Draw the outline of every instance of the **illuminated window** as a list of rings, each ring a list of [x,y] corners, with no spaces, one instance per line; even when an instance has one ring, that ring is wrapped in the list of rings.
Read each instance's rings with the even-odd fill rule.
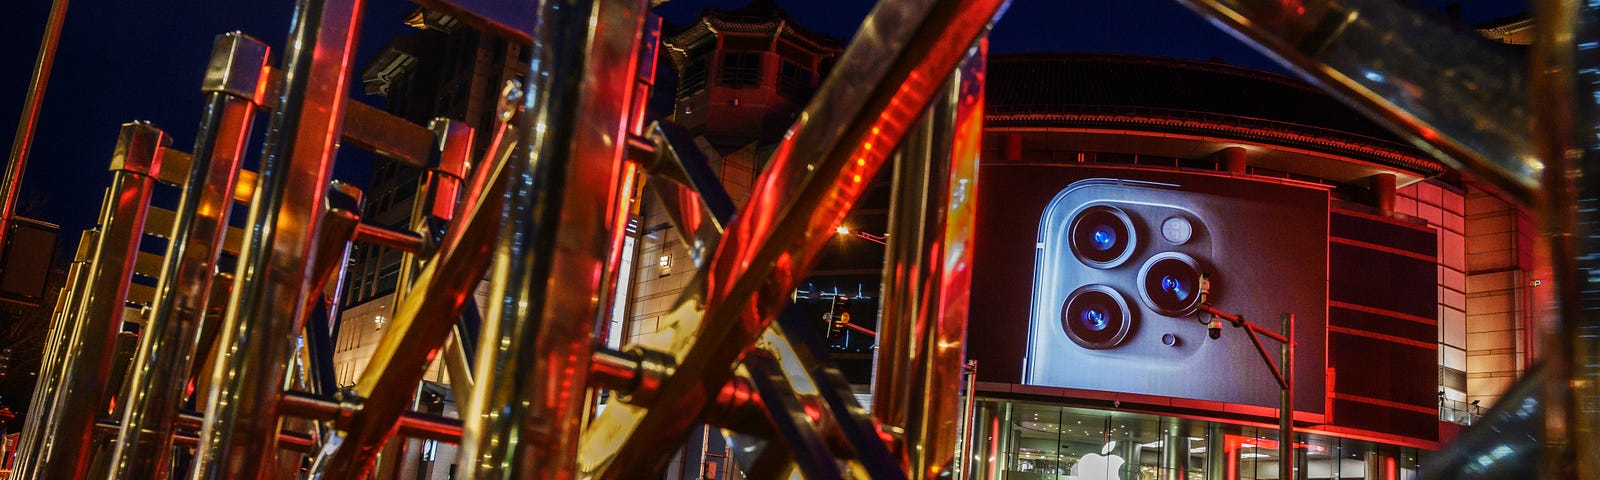
[[[670,274],[672,265],[672,254],[660,255],[658,267],[659,271],[659,276],[666,276]]]

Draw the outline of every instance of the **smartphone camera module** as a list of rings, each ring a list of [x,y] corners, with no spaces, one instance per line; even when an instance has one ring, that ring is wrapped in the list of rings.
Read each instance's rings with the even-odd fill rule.
[[[1153,256],[1144,264],[1139,273],[1140,295],[1146,306],[1163,315],[1179,317],[1193,313],[1200,299],[1201,272],[1195,260],[1187,255],[1175,252],[1165,252]]]
[[[1082,209],[1070,224],[1070,247],[1077,258],[1085,264],[1098,269],[1112,268],[1126,260],[1132,253],[1136,244],[1136,235],[1129,216],[1120,209],[1109,205],[1097,205]]]
[[[1068,337],[1080,346],[1090,349],[1105,349],[1120,345],[1130,332],[1132,325],[1131,313],[1121,294],[1104,285],[1087,285],[1079,288],[1069,295],[1062,309],[1062,323]]]

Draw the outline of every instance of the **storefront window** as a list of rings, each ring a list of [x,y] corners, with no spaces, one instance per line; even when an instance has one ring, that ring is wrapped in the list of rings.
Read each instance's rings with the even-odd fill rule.
[[[980,400],[974,426],[974,448],[964,454],[963,478],[1022,480],[1279,480],[1278,430],[1151,415],[996,400]],[[1412,480],[1417,478],[1420,452],[1414,449],[1325,436],[1296,434],[1294,458],[1290,459],[1299,479],[1355,479]]]

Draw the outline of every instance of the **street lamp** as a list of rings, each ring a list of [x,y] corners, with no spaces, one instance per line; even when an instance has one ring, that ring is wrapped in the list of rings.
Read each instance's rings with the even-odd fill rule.
[[[1289,313],[1281,314],[1282,334],[1266,329],[1246,320],[1243,315],[1232,314],[1219,310],[1204,300],[1209,282],[1202,275],[1201,286],[1201,301],[1198,305],[1198,311],[1211,315],[1210,321],[1206,322],[1210,338],[1217,339],[1221,336],[1222,325],[1221,321],[1225,320],[1235,328],[1244,328],[1261,358],[1271,371],[1280,387],[1279,430],[1279,461],[1280,479],[1293,479],[1293,438],[1292,415],[1293,411],[1292,370],[1293,343],[1291,339],[1295,315]],[[1278,365],[1274,365],[1258,336],[1262,335],[1279,342],[1281,359]]]

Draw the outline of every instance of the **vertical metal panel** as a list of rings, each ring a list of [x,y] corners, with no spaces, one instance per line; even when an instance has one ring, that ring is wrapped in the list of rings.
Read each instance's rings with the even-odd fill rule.
[[[888,252],[884,270],[882,323],[873,394],[874,416],[899,438],[900,454],[912,478],[934,478],[946,474],[954,458],[970,279],[971,237],[976,204],[977,168],[983,109],[983,76],[987,42],[980,39],[903,144],[896,165],[890,213]]]
[[[251,204],[245,244],[221,333],[218,357],[192,479],[271,477],[277,452],[279,421],[278,403],[293,348],[293,336],[300,326],[310,289],[317,235],[337,145],[363,0],[300,0],[284,60],[284,85],[266,137],[260,177]]]
[[[110,385],[117,335],[121,330],[130,280],[161,151],[170,140],[162,131],[146,123],[130,123],[123,126],[111,166],[114,173],[103,216],[102,228],[86,278],[86,289],[81,307],[70,320],[77,323],[63,355],[56,398],[49,404],[40,438],[36,478],[63,479],[85,478],[92,457],[95,422],[108,412],[108,402],[116,386]]]
[[[488,312],[475,365],[473,403],[461,411],[465,426],[461,457],[468,465],[466,478],[573,478],[596,318],[600,313],[600,288],[617,218],[627,214],[614,199],[621,194],[620,178],[631,94],[636,85],[637,51],[647,5],[641,0],[569,0],[542,3],[536,29],[523,141],[526,157],[513,165],[517,168],[504,216],[505,229],[496,244]]]

